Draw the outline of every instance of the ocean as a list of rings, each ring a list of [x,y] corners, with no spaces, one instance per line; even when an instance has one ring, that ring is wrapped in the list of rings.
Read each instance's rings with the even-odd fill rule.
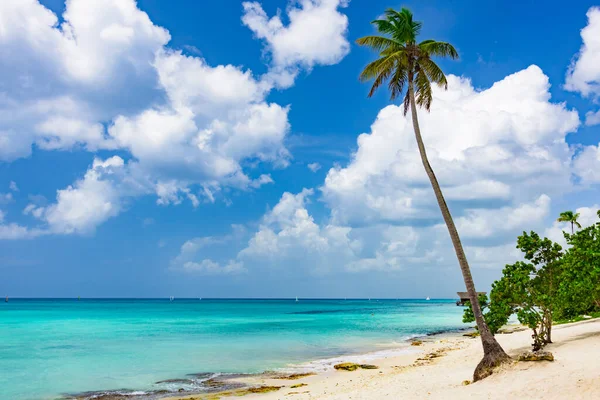
[[[135,394],[147,398],[155,398],[167,392],[187,391],[196,392],[205,390],[202,383],[208,378],[222,374],[258,373],[269,371],[327,368],[332,358],[376,351],[409,351],[406,341],[412,337],[466,328],[461,321],[462,309],[451,300],[340,299],[336,300],[276,299],[82,299],[11,299],[0,304],[0,400],[39,400],[97,396],[103,393]]]

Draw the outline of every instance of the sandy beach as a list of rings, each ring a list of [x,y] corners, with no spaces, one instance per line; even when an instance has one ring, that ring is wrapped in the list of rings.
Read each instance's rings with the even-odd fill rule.
[[[332,369],[299,379],[288,380],[265,377],[244,378],[240,381],[255,387],[273,386],[281,388],[267,393],[249,394],[244,398],[265,400],[296,399],[356,400],[393,399],[583,399],[600,399],[600,370],[597,365],[600,358],[600,318],[570,324],[555,326],[553,332],[553,344],[548,345],[546,349],[554,354],[555,362],[514,362],[483,381],[471,383],[473,369],[481,357],[481,347],[479,338],[472,338],[457,334],[427,339],[419,346],[411,346],[409,352],[400,355],[373,360],[372,356],[364,355],[368,363],[377,365],[378,369],[347,371],[337,371]],[[507,352],[514,357],[519,353],[530,349],[530,330],[522,330],[497,335],[499,341]],[[240,393],[228,393],[179,397],[178,400],[229,399],[239,398]],[[351,360],[360,362],[360,358]]]

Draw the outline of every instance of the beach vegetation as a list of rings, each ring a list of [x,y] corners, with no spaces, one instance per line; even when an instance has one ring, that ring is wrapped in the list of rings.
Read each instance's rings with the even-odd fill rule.
[[[501,326],[507,323],[511,315],[516,314],[519,322],[532,330],[533,350],[538,351],[552,341],[552,325],[600,317],[600,223],[596,223],[572,233],[563,232],[568,246],[565,250],[558,244],[547,238],[541,238],[536,232],[524,233],[517,238],[517,246],[523,253],[524,261],[518,261],[513,264],[506,265],[502,272],[502,277],[493,284],[489,300],[484,296],[479,300],[484,309],[484,318],[493,333],[497,333]],[[464,312],[463,322],[473,322],[474,318],[471,307],[467,307]]]
[[[578,221],[580,215],[579,213],[575,213],[572,211],[567,211],[560,213],[559,217],[556,222],[566,222],[571,224],[571,229],[573,235],[574,232],[574,225],[581,229],[581,225]]]
[[[372,22],[379,34],[366,36],[358,39],[357,44],[367,47],[378,52],[378,58],[366,66],[360,75],[360,81],[373,81],[368,96],[371,97],[382,85],[387,84],[391,102],[402,98],[404,116],[410,111],[417,145],[423,166],[428,177],[442,215],[450,235],[473,310],[473,314],[479,330],[484,352],[484,357],[474,371],[474,382],[490,375],[495,367],[510,360],[488,327],[482,313],[468,262],[456,227],[434,171],[429,161],[419,125],[417,107],[430,111],[433,99],[432,84],[446,90],[448,85],[445,74],[433,59],[438,58],[458,59],[458,53],[451,43],[433,40],[417,41],[423,23],[415,20],[410,10],[403,8],[399,11],[390,8],[386,10],[383,17]]]

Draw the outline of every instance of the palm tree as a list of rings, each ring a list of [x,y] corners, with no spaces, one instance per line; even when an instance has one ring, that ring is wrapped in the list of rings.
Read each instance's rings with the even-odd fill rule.
[[[597,213],[598,218],[600,218],[600,210],[598,210]]]
[[[566,222],[571,224],[572,230],[572,234],[574,234],[574,225],[581,229],[581,224],[577,221],[580,215],[579,213],[575,213],[572,211],[567,211],[560,213],[559,217],[556,222]],[[598,214],[600,218],[600,211],[598,211]]]
[[[381,36],[366,36],[357,40],[357,44],[368,47],[379,52],[379,58],[366,66],[359,77],[361,81],[374,80],[369,94],[369,98],[386,81],[392,101],[403,94],[404,116],[410,110],[416,139],[422,162],[430,181],[443,217],[448,229],[461,270],[480,334],[484,352],[484,357],[474,371],[474,382],[490,375],[495,367],[510,359],[491,333],[483,317],[477,294],[464,250],[458,233],[436,177],[427,157],[425,146],[421,134],[417,114],[417,105],[429,111],[432,101],[432,82],[447,90],[447,80],[439,66],[432,60],[432,56],[458,59],[458,53],[450,43],[428,40],[417,43],[417,38],[423,23],[414,20],[411,12],[405,8],[398,12],[392,9],[385,10],[385,18],[373,21]]]

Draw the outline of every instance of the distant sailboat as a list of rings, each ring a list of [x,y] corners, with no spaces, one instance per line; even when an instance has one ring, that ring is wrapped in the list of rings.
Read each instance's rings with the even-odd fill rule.
[[[295,301],[298,302],[299,301],[297,295]]]
[[[170,296],[170,301],[173,301],[174,300],[174,296]]]
[[[427,297],[426,300],[429,301],[430,299],[430,297]]]

